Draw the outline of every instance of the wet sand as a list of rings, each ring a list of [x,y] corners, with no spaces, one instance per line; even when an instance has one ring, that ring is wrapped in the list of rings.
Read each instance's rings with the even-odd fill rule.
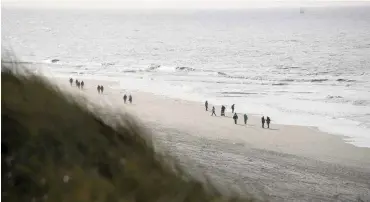
[[[260,117],[249,116],[248,125],[243,125],[243,115],[239,114],[238,126],[234,124],[230,113],[226,113],[226,117],[211,117],[211,111],[205,112],[204,103],[191,102],[140,92],[133,92],[123,89],[112,89],[114,82],[83,79],[85,83],[85,90],[78,90],[75,86],[69,87],[68,78],[52,78],[54,82],[63,87],[62,89],[85,96],[92,101],[117,112],[128,113],[132,114],[145,126],[152,131],[154,141],[161,151],[168,151],[172,155],[178,158],[191,174],[200,176],[206,175],[225,191],[226,187],[244,194],[246,190],[263,199],[274,201],[345,201],[370,200],[370,148],[359,148],[344,142],[342,137],[321,132],[311,127],[280,125],[276,125],[272,122],[270,130],[261,128]],[[124,104],[123,97],[124,93],[133,95],[133,104]],[[98,94],[96,87],[100,84],[104,85],[105,89],[103,94]],[[220,114],[220,106],[216,106],[216,115]],[[212,108],[211,102],[208,109]]]

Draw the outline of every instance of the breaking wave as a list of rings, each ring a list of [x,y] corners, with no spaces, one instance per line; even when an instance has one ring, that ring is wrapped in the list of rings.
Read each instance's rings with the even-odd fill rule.
[[[196,69],[189,67],[176,67],[175,69],[179,71],[195,71]]]

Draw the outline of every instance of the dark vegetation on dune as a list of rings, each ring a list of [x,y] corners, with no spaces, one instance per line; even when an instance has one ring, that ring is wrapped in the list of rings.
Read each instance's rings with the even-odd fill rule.
[[[2,63],[1,88],[2,98],[1,106],[2,130],[2,174],[2,201],[50,201],[54,202],[63,201],[67,202],[104,201],[128,201],[146,202],[157,201],[169,202],[174,201],[247,201],[240,199],[232,199],[225,197],[213,188],[209,183],[205,184],[184,174],[178,166],[172,166],[162,157],[155,153],[150,140],[146,137],[145,132],[128,115],[119,115],[115,118],[119,124],[111,124],[97,112],[92,112],[80,101],[67,94],[62,92],[42,78],[34,75],[13,73],[15,69],[25,69],[14,63]]]

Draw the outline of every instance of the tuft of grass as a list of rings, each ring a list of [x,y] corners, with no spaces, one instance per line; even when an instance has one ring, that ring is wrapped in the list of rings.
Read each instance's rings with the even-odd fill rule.
[[[164,158],[155,153],[151,142],[146,133],[129,115],[115,114],[115,124],[111,124],[102,116],[86,107],[84,102],[62,92],[39,76],[17,71],[24,68],[15,63],[6,63],[2,62],[1,88],[2,148],[2,199],[6,201],[30,201],[77,202],[97,201],[118,202],[191,201],[207,202],[238,201],[252,201],[248,199],[232,198],[224,196],[209,183],[205,184],[185,174],[179,166],[169,166]]]

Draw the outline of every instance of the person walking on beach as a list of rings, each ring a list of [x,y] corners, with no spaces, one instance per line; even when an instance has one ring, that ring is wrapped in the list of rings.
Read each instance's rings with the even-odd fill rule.
[[[123,97],[124,103],[126,103],[127,97],[126,93]]]
[[[232,111],[232,113],[234,113],[235,105],[234,103],[231,107]]]
[[[129,95],[129,101],[131,105],[132,103],[132,97],[133,96]]]
[[[77,85],[77,86],[80,90],[80,82],[78,80]]]
[[[71,77],[69,80],[71,87],[73,83],[73,79]]]
[[[236,124],[237,124],[238,117],[236,112],[233,117],[235,125]]]
[[[216,115],[214,116],[218,116],[215,114],[215,107],[213,105],[212,109],[212,113],[211,116]]]
[[[76,87],[79,81],[76,79],[75,81]]]
[[[271,121],[270,117],[267,116],[266,121],[268,129]]]
[[[81,84],[81,89],[83,89],[84,85],[84,81],[82,81]]]
[[[247,114],[244,114],[244,120],[245,126],[247,123],[248,118]]]
[[[100,90],[101,88],[101,92],[102,94],[104,90],[104,86],[102,84],[101,86]]]
[[[208,101],[205,102],[205,108],[207,112],[208,110]]]
[[[264,128],[265,120],[264,116],[262,116],[261,120],[262,124],[262,128]]]
[[[100,95],[101,88],[99,84],[97,87],[98,94],[99,93]]]
[[[225,108],[222,104],[221,109],[221,116],[225,116],[224,111],[225,113]]]

